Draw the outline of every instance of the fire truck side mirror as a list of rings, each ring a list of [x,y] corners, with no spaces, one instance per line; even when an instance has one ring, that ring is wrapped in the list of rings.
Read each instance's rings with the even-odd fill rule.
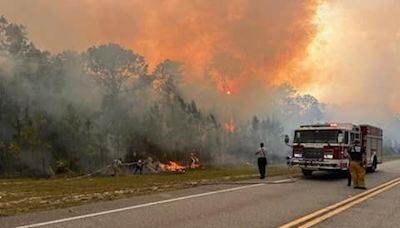
[[[285,135],[284,141],[286,145],[287,144],[288,144],[290,140],[288,135]]]
[[[339,133],[337,137],[337,139],[338,143],[342,143],[344,138],[344,134],[343,133]]]

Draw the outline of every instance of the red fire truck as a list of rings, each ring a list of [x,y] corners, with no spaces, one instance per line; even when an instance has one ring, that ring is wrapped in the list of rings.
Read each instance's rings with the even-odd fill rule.
[[[332,171],[343,171],[348,169],[348,152],[355,141],[359,141],[366,149],[367,159],[367,169],[372,172],[377,169],[377,164],[381,163],[383,158],[383,146],[382,148],[383,134],[382,129],[367,124],[359,125],[348,123],[327,123],[325,124],[304,125],[294,131],[293,145],[291,145],[292,151],[292,155],[289,159],[289,164],[300,167],[304,175],[311,175],[313,171],[319,170]],[[290,137],[286,136],[285,141],[288,145]]]

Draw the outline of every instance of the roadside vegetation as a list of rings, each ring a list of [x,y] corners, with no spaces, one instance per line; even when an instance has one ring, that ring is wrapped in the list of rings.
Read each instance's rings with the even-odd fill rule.
[[[326,107],[311,95],[299,93],[288,84],[272,87],[265,91],[263,106],[272,107],[268,112],[249,114],[239,122],[235,120],[235,113],[230,113],[226,106],[220,110],[201,107],[197,96],[187,94],[189,90],[196,90],[196,94],[205,94],[202,87],[184,81],[184,67],[181,63],[171,60],[160,61],[155,67],[149,67],[147,60],[140,54],[116,44],[104,44],[90,47],[82,52],[66,51],[55,54],[40,49],[31,42],[23,26],[15,24],[0,15],[0,177],[13,177],[17,178],[0,179],[0,215],[8,215],[35,210],[65,207],[85,203],[184,188],[204,184],[252,178],[256,175],[256,167],[232,168],[228,167],[189,171],[184,174],[151,174],[140,176],[100,177],[77,179],[64,177],[86,174],[110,165],[114,159],[120,159],[127,163],[150,158],[155,162],[176,161],[185,165],[193,151],[198,156],[202,165],[229,164],[254,160],[254,152],[261,141],[267,145],[268,155],[271,162],[283,161],[290,149],[283,143],[283,136],[288,126],[323,121]],[[219,71],[211,66],[204,76],[215,93],[215,82],[210,73]],[[286,174],[286,167],[270,166],[269,175]],[[27,177],[56,177],[53,179],[19,179]]]
[[[188,170],[184,173],[169,173],[121,176],[116,177],[106,176],[101,176],[89,178],[80,178],[30,179],[0,179],[0,216],[14,215],[20,213],[49,209],[69,207],[91,202],[110,200],[133,196],[162,192],[193,187],[202,185],[224,183],[241,180],[249,179],[257,177],[257,167],[249,166],[241,167],[211,167],[194,170]],[[286,166],[275,166],[268,167],[267,172],[269,176],[287,175],[288,171]],[[290,173],[299,173],[298,169],[291,169]]]
[[[400,151],[399,151],[393,147],[385,147],[384,149],[383,158],[383,162],[393,160],[400,159]]]
[[[42,50],[31,42],[23,27],[8,21],[5,17],[0,16],[0,176],[39,176],[88,173],[110,164],[115,158],[121,158],[125,163],[150,157],[164,163],[171,160],[181,162],[187,161],[191,152],[195,152],[203,164],[228,163],[239,159],[248,161],[261,141],[267,144],[271,160],[284,159],[287,148],[283,143],[284,125],[300,119],[309,122],[320,120],[323,116],[323,105],[315,98],[309,95],[299,95],[292,87],[284,85],[266,90],[265,98],[273,97],[273,100],[263,101],[263,105],[276,107],[268,113],[258,113],[250,114],[240,122],[231,116],[229,125],[226,107],[221,110],[207,109],[199,105],[198,96],[189,95],[188,91],[199,89],[195,94],[205,93],[196,82],[192,84],[184,83],[184,66],[180,63],[170,60],[161,61],[155,66],[149,67],[147,60],[140,54],[116,44],[105,44],[90,47],[82,52],[66,51],[56,54]],[[205,72],[211,91],[215,92],[215,80]]]

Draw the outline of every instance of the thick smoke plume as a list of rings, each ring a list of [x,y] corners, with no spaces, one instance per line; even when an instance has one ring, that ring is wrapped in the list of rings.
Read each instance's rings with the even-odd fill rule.
[[[399,140],[400,128],[399,115],[400,111],[398,86],[400,82],[400,27],[399,23],[400,1],[384,0],[382,1],[325,1],[320,6],[316,18],[319,32],[310,46],[311,54],[306,60],[308,67],[314,70],[313,78],[318,78],[310,92],[328,104],[327,119],[360,123],[363,122],[377,125],[385,128],[385,136],[395,140]]]
[[[171,0],[163,1],[156,0],[144,1],[137,0],[129,1],[111,1],[105,0],[95,1],[85,0],[74,3],[67,1],[51,1],[47,0],[31,1],[18,0],[11,2],[2,2],[0,6],[7,17],[18,23],[24,24],[33,41],[41,48],[57,52],[69,49],[81,51],[94,44],[113,42],[130,48],[146,57],[151,69],[165,59],[172,59],[184,63],[184,80],[187,85],[188,96],[199,98],[200,105],[210,108],[226,107],[242,116],[247,117],[256,110],[261,113],[270,110],[265,101],[271,94],[266,91],[271,86],[287,83],[300,89],[313,81],[306,73],[293,73],[298,64],[307,54],[307,47],[317,32],[312,21],[318,6],[318,1],[276,1],[272,0],[196,1]],[[244,105],[247,112],[242,113],[235,107]],[[237,95],[228,99],[224,96],[227,91]]]
[[[0,47],[5,47],[0,56],[0,124],[2,128],[0,143],[0,151],[17,152],[49,154],[52,160],[60,161],[81,156],[90,169],[99,165],[89,163],[97,159],[99,164],[103,164],[113,157],[131,155],[138,151],[163,159],[183,159],[195,146],[209,160],[230,155],[249,158],[249,154],[260,141],[266,142],[273,155],[282,154],[281,136],[300,124],[321,121],[338,121],[373,124],[384,127],[386,136],[395,141],[398,137],[400,126],[397,86],[399,78],[400,29],[397,22],[399,2],[390,0],[375,2],[246,0],[218,1],[151,0],[114,1],[108,0],[56,1],[0,0],[1,13],[11,22],[24,25],[28,35],[18,26],[1,19]],[[19,132],[20,125],[35,133],[24,135]],[[2,164],[12,164],[7,162],[12,156],[0,157]]]

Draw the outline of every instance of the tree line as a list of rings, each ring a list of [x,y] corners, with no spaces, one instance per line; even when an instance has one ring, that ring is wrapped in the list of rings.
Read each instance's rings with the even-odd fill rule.
[[[277,88],[280,94],[279,105],[281,114],[273,115],[255,116],[250,120],[237,126],[234,132],[227,131],[222,120],[214,113],[202,111],[194,100],[188,100],[181,92],[182,64],[169,59],[159,63],[151,72],[144,57],[117,44],[107,44],[91,47],[81,53],[70,51],[54,54],[39,49],[29,40],[22,26],[11,23],[5,17],[0,17],[0,174],[41,175],[46,173],[49,167],[59,173],[70,171],[78,173],[91,171],[108,164],[117,157],[129,162],[135,157],[145,157],[150,156],[161,161],[175,160],[182,161],[188,158],[190,152],[196,152],[203,162],[210,163],[218,161],[224,162],[230,158],[249,158],[248,151],[253,151],[259,141],[268,141],[272,151],[283,150],[279,141],[284,129],[281,120],[307,117],[321,120],[323,107],[314,97],[294,95],[295,91],[289,85]]]

